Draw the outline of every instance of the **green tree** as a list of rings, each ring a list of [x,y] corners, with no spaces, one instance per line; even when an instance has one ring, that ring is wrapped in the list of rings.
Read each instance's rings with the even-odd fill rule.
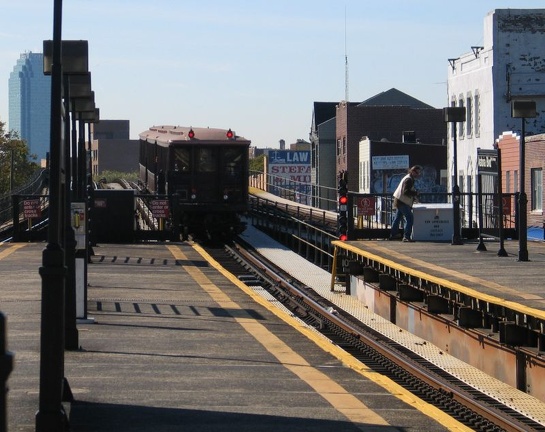
[[[23,185],[39,167],[35,161],[37,156],[29,154],[29,149],[25,141],[21,139],[17,133],[13,131],[8,133],[5,129],[5,123],[0,120],[0,196],[9,193],[11,189]]]
[[[249,163],[249,167],[250,171],[264,172],[264,165],[265,155],[263,154],[261,155],[254,158],[250,159]]]

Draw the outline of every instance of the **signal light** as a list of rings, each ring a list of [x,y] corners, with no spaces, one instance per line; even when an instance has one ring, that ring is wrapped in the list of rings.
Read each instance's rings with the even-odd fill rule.
[[[228,139],[232,139],[234,136],[234,134],[232,130],[230,129],[229,129],[226,134],[226,136]]]
[[[348,241],[348,225],[349,213],[348,211],[349,203],[347,181],[347,171],[342,171],[344,172],[339,173],[338,186],[338,216],[337,220],[338,236],[339,240],[344,241]]]
[[[192,128],[191,128],[188,133],[188,137],[191,139],[193,139],[195,136],[195,134]]]

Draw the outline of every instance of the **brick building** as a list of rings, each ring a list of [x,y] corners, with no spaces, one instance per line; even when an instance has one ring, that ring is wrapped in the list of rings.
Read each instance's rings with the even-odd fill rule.
[[[543,183],[543,171],[545,167],[545,134],[540,134],[525,137],[525,149],[526,153],[525,168],[525,191],[527,195],[528,202],[527,207],[528,212],[527,217],[528,226],[536,226],[541,227],[544,221],[543,214],[543,203],[545,199]],[[520,191],[520,181],[519,172],[520,168],[519,157],[520,135],[510,132],[504,132],[498,140],[498,147],[501,151],[502,167],[502,189],[504,193],[514,193]],[[516,207],[518,204],[514,201],[511,205],[511,216],[514,217]]]
[[[395,89],[391,89],[357,105],[345,102],[338,103],[336,110],[336,164],[337,172],[347,170],[349,174],[349,189],[358,191],[359,163],[359,142],[364,136],[373,141],[437,144],[446,145],[446,124],[443,118],[442,110],[434,108]]]

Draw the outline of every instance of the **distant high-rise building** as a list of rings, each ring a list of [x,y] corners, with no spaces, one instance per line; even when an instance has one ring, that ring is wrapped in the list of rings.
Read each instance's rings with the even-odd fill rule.
[[[25,140],[29,146],[30,154],[36,155],[39,159],[45,159],[50,147],[50,114],[51,92],[51,77],[43,74],[43,54],[28,52],[21,55],[10,75],[9,82],[9,131],[13,130],[19,133],[21,139]]]

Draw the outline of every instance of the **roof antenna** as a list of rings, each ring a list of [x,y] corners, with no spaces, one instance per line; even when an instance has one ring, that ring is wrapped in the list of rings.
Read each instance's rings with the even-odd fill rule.
[[[348,65],[347,46],[347,36],[346,15],[346,4],[345,6],[345,101],[348,102],[349,100],[349,69]]]

